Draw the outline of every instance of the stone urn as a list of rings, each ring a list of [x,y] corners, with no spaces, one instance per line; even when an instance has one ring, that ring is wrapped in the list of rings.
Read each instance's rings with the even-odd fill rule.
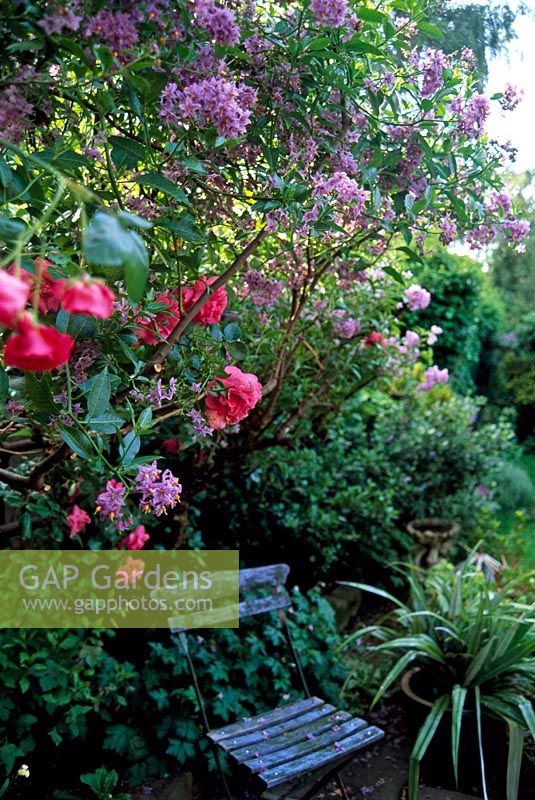
[[[430,567],[447,557],[451,552],[453,542],[460,532],[459,524],[451,520],[436,518],[425,518],[412,520],[407,526],[407,530],[415,540],[422,546],[415,559],[417,566]]]

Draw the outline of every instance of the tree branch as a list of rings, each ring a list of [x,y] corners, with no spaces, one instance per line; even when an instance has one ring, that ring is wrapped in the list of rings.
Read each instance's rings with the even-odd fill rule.
[[[153,372],[158,372],[173,345],[178,341],[189,324],[203,307],[215,291],[228,283],[231,277],[237,273],[267,235],[268,231],[264,227],[234,260],[230,266],[209,286],[184,316],[180,320],[166,341],[160,343],[152,359],[147,364],[143,372],[145,376],[150,377]]]

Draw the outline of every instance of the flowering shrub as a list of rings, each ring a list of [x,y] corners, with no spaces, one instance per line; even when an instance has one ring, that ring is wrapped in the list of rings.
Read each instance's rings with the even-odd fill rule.
[[[253,455],[233,471],[229,464],[220,485],[211,487],[194,501],[191,517],[207,548],[228,545],[239,547],[244,560],[268,561],[275,548],[279,558],[295,563],[294,572],[303,586],[316,580],[373,579],[382,583],[388,581],[390,564],[409,554],[413,544],[404,527],[415,517],[437,516],[457,520],[462,526],[461,542],[475,546],[481,535],[481,521],[489,509],[496,512],[503,464],[515,455],[514,430],[505,415],[492,425],[478,419],[485,402],[455,396],[447,386],[439,385],[420,393],[417,380],[407,385],[397,385],[395,397],[376,392],[346,404],[330,424],[306,436],[286,452],[276,447]]]
[[[37,2],[27,6],[9,0],[2,24],[4,51],[0,97],[0,146],[4,207],[1,218],[0,316],[4,353],[0,400],[10,416],[1,436],[13,453],[29,438],[43,452],[1,469],[0,478],[10,489],[32,497],[45,489],[57,497],[55,524],[84,543],[117,545],[142,526],[150,529],[182,500],[198,492],[200,463],[206,483],[228,457],[293,439],[299,430],[369,382],[390,377],[424,352],[397,322],[399,303],[413,310],[433,306],[429,292],[408,275],[427,236],[465,236],[474,248],[501,237],[518,246],[530,225],[514,217],[510,201],[501,191],[499,167],[509,156],[508,146],[488,142],[483,134],[491,103],[473,87],[469,52],[456,59],[430,47],[421,53],[415,45],[417,30],[438,34],[424,19],[423,3],[384,0],[379,6],[347,0],[284,3],[145,0],[135,7],[114,0],[104,9],[98,2]],[[180,452],[180,480],[162,462],[173,449]],[[445,379],[443,365],[437,364],[424,385]],[[507,88],[502,105],[511,108],[517,97]],[[145,479],[159,498],[149,501]],[[64,508],[64,482],[72,505]]]

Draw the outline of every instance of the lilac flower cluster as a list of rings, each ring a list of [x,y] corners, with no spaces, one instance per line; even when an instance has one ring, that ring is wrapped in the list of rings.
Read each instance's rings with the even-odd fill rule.
[[[136,24],[136,19],[132,13],[121,12],[113,13],[104,9],[91,17],[85,29],[84,33],[86,37],[96,37],[105,40],[112,50],[118,55],[122,55],[136,44],[138,40],[138,32]]]
[[[424,374],[424,382],[418,386],[418,391],[423,392],[430,391],[435,385],[448,383],[449,377],[449,373],[447,368],[441,370],[438,366],[434,365],[427,369]]]
[[[361,327],[360,323],[355,319],[351,317],[347,317],[347,318],[335,320],[334,328],[336,335],[344,339],[351,339],[357,334]]]
[[[529,234],[530,230],[530,225],[529,221],[522,219],[512,219],[504,222],[502,228],[506,237],[515,242],[519,242]]]
[[[233,45],[239,43],[240,37],[240,31],[236,21],[234,12],[229,9],[219,7],[211,0],[196,0],[195,7],[196,21],[198,25],[209,33],[213,41],[220,44]]]
[[[478,250],[492,243],[496,237],[498,231],[495,225],[481,224],[476,228],[469,230],[466,235],[466,241],[472,250]]]
[[[283,282],[267,278],[258,271],[250,268],[244,277],[248,296],[255,306],[270,307],[274,305],[282,293],[283,287]]]
[[[324,197],[336,193],[340,201],[344,203],[355,203],[357,207],[357,213],[362,213],[366,204],[369,200],[371,193],[367,190],[361,189],[356,181],[348,176],[345,172],[340,171],[335,173],[328,179],[315,175],[314,182],[315,187],[312,193],[314,197]]]
[[[79,417],[82,412],[82,407],[80,403],[73,403],[71,406],[71,412],[68,411],[69,399],[66,392],[62,392],[62,393],[54,395],[55,402],[62,406],[63,411],[59,414],[59,421],[67,426],[71,426],[73,423],[73,419]]]
[[[511,199],[505,192],[501,192],[493,191],[487,203],[487,209],[492,212],[495,213],[501,210],[505,214],[510,214],[512,206]]]
[[[19,416],[23,416],[25,412],[24,406],[17,400],[12,399],[7,401],[7,410],[9,418],[11,418]]]
[[[120,300],[113,303],[113,312],[118,314],[120,323],[124,325],[128,322],[130,311],[130,305],[127,299],[125,298]]]
[[[420,90],[422,97],[429,98],[433,96],[437,90],[441,88],[443,84],[443,71],[447,64],[447,58],[443,50],[429,49],[425,52],[422,66],[422,81]]]
[[[440,238],[443,244],[448,245],[457,237],[457,225],[448,212],[439,222],[439,228],[441,232]]]
[[[456,98],[450,105],[451,110],[459,116],[457,127],[459,132],[471,138],[478,138],[483,134],[485,124],[490,112],[490,104],[488,98],[479,93],[475,93],[464,105],[460,98]]]
[[[346,20],[347,14],[348,0],[311,0],[310,7],[315,20],[322,25],[337,27],[341,27]]]
[[[511,111],[515,109],[523,99],[524,94],[523,90],[519,89],[511,84],[508,83],[502,97],[500,99],[500,104],[503,110],[507,111]]]
[[[33,105],[26,100],[19,87],[11,85],[7,87],[4,91],[0,92],[0,137],[4,138],[16,144],[21,141],[25,132],[30,126],[30,119],[33,109]]]
[[[166,389],[163,385],[162,379],[158,379],[156,386],[150,389],[147,394],[147,398],[152,405],[156,408],[161,408],[164,401],[171,401],[175,396],[177,389],[177,378],[170,378],[168,387]]]
[[[256,33],[245,40],[245,50],[254,57],[257,57],[266,52],[273,49],[274,45],[267,39]]]
[[[288,230],[290,226],[290,219],[287,210],[282,208],[277,208],[266,213],[266,228],[267,232],[274,232],[280,228]]]
[[[149,465],[140,467],[135,479],[137,491],[141,493],[140,508],[146,513],[153,513],[158,517],[167,512],[167,508],[174,508],[179,501],[182,488],[177,477],[175,477],[169,469],[162,471],[156,467],[158,462],[154,461]]]
[[[207,425],[199,411],[193,408],[188,414],[192,422],[193,428],[196,433],[201,436],[211,436],[214,429]]]
[[[77,31],[83,18],[76,14],[72,7],[68,5],[58,5],[54,10],[44,16],[39,23],[48,35],[59,34],[65,29]]]
[[[162,94],[159,118],[169,124],[176,124],[181,119],[192,119],[203,128],[207,123],[215,125],[218,135],[228,138],[234,138],[244,133],[249,125],[253,107],[256,100],[256,91],[243,83],[237,84],[229,80],[217,77],[211,77],[190,84],[180,91],[175,83],[168,84]]]
[[[404,293],[404,298],[410,311],[423,310],[429,306],[431,299],[431,294],[420,286],[415,284],[406,289]]]
[[[88,378],[87,372],[93,364],[97,361],[100,356],[100,350],[94,342],[88,341],[83,341],[77,343],[71,363],[71,375],[74,381],[79,384],[85,382]]]

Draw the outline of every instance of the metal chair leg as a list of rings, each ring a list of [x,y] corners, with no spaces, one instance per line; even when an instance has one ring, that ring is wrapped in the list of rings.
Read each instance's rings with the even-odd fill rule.
[[[340,770],[346,767],[354,759],[354,754],[348,759],[347,759],[336,767],[325,774],[312,786],[310,790],[303,795],[299,800],[310,800],[323,788],[332,780],[336,779],[343,795],[344,800],[350,800],[345,785],[340,777]]]
[[[347,792],[347,789],[343,780],[340,773],[337,773],[336,778],[336,780],[340,789],[342,793],[343,800],[350,800],[349,796]]]

